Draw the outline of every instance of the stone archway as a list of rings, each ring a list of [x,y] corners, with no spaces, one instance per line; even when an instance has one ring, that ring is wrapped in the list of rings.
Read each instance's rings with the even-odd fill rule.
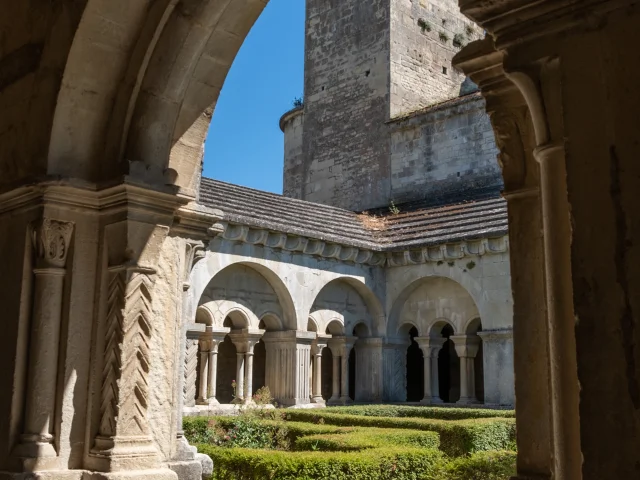
[[[418,402],[424,399],[424,382],[425,378],[424,373],[425,364],[424,359],[424,354],[420,346],[414,339],[419,336],[417,328],[412,325],[408,332],[411,343],[407,348],[406,357],[406,382],[407,402]]]

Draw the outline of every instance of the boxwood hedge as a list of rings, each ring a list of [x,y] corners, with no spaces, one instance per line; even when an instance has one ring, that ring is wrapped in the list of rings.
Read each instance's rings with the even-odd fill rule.
[[[440,435],[440,449],[448,455],[454,457],[481,451],[496,450],[515,450],[515,419],[491,418],[449,421],[433,419],[411,418],[372,417],[334,413],[331,409],[319,410],[292,410],[287,412],[287,420],[302,422],[322,423],[339,426],[393,428],[421,430],[436,432]]]
[[[393,447],[352,452],[324,452],[320,451],[298,452],[220,448],[209,445],[198,445],[199,451],[210,456],[214,464],[214,480],[316,480],[320,479],[343,480],[418,480],[442,480],[445,461],[442,452],[434,449],[406,448]]]
[[[413,406],[409,405],[356,405],[358,406],[331,407],[327,410],[336,413],[365,416],[384,417],[408,417],[447,420],[458,420],[484,418],[515,418],[515,410],[508,410],[454,407]]]

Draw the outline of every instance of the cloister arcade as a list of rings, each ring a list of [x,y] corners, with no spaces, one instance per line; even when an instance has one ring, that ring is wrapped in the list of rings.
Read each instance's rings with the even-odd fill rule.
[[[193,244],[206,244],[217,253],[220,214],[195,203],[204,141],[212,110],[234,56],[266,2],[261,0],[128,1],[63,0],[54,2],[5,2],[0,20],[0,233],[0,249],[4,254],[0,295],[4,321],[0,365],[0,478],[35,478],[176,480],[188,465],[199,466],[181,431],[183,319],[195,320],[198,301],[212,274],[201,260],[191,273]],[[486,400],[490,395],[488,366],[511,348],[514,355],[518,452],[517,479],[593,480],[637,478],[640,445],[639,290],[638,262],[640,245],[638,112],[640,108],[639,5],[634,0],[459,0],[461,12],[488,32],[487,38],[467,45],[453,60],[480,88],[496,137],[509,219],[507,295],[513,295],[513,336],[497,323],[500,301],[487,307],[464,280],[451,277],[471,293],[481,314]],[[312,300],[319,290],[293,288],[293,277],[279,275],[291,293],[294,317],[296,332],[305,331]],[[407,345],[387,335],[383,349],[383,378],[399,378],[391,373],[406,360]],[[407,284],[389,278],[405,274],[388,272],[383,296],[371,281],[391,324],[393,299]],[[448,265],[420,265],[409,255],[402,267],[447,276]],[[371,262],[375,254],[331,247],[326,254]],[[355,261],[345,260],[345,266],[325,268],[334,276],[366,277],[352,268]],[[487,299],[499,290],[493,280],[486,282]],[[385,384],[383,398],[404,388]]]
[[[252,396],[261,386],[268,386],[276,402],[281,405],[342,405],[355,402],[372,403],[387,401],[430,404],[445,403],[473,404],[484,401],[484,371],[479,311],[469,293],[454,280],[437,276],[424,277],[412,282],[402,291],[391,310],[392,322],[387,322],[382,300],[360,279],[349,276],[340,276],[327,280],[306,272],[316,285],[312,287],[316,294],[303,309],[296,306],[292,294],[276,272],[254,261],[239,261],[221,268],[206,284],[195,308],[195,321],[186,334],[184,403],[188,412],[197,412],[221,404],[252,403]],[[387,370],[392,369],[393,378],[384,379],[385,363]],[[298,313],[307,318],[307,323],[296,320]],[[296,274],[295,267],[289,266],[288,275]],[[221,254],[209,252],[210,257]]]

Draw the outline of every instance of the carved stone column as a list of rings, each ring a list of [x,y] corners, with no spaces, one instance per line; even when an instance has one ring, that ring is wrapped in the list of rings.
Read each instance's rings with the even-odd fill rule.
[[[334,405],[339,403],[340,395],[340,370],[341,358],[338,353],[338,349],[332,349],[332,394],[327,404]]]
[[[327,344],[328,336],[318,335],[316,339],[313,343],[311,349],[314,361],[313,369],[312,392],[311,403],[324,404],[325,402],[322,396],[322,353]]]
[[[268,379],[267,384],[274,398],[279,404],[287,406],[306,404],[310,403],[309,375],[310,369],[311,345],[317,335],[313,332],[289,330],[291,331],[267,332],[263,338],[266,347]]]
[[[406,371],[407,349],[411,342],[406,338],[388,338],[382,346],[383,378],[383,400],[386,402],[404,402],[407,398],[407,388]]]
[[[233,403],[243,403],[248,404],[252,402],[253,388],[253,364],[254,348],[263,336],[265,332],[264,330],[245,329],[240,332],[232,332],[229,335],[237,350],[236,397]]]
[[[349,354],[358,338],[340,336],[338,337],[333,337],[328,343],[334,358],[339,357],[339,373],[340,381],[339,383],[340,395],[336,403],[341,405],[352,403],[352,401],[349,395]],[[337,375],[335,375],[336,366],[336,362],[334,359],[334,394],[336,390],[335,385]],[[334,405],[334,396],[333,394],[329,403]]]
[[[469,404],[478,403],[475,393],[475,375],[474,360],[479,350],[480,342],[480,338],[476,335],[460,335],[449,337],[454,343],[457,354],[460,360],[460,398],[457,403],[462,404]]]
[[[21,438],[21,444],[18,448],[17,455],[24,458],[27,469],[34,470],[46,470],[54,466],[51,460],[56,457],[54,423],[56,415],[56,392],[58,376],[58,360],[64,283],[66,272],[65,268],[74,227],[72,223],[45,218],[33,228],[32,234],[36,257],[36,264],[34,269],[35,281],[30,346],[24,434]]]
[[[217,372],[218,348],[221,342],[223,342],[230,329],[228,328],[218,328],[210,330],[210,340],[211,347],[209,353],[209,359],[208,364],[209,368],[208,373],[208,401],[209,405],[218,405],[219,403],[216,397],[217,393]]]
[[[160,251],[168,233],[168,226],[155,224],[159,217],[138,212],[135,220],[129,219],[124,208],[119,218],[106,226],[104,243],[107,262],[105,276],[105,314],[97,345],[98,351],[103,354],[97,360],[102,376],[99,400],[99,421],[94,444],[86,463],[90,468],[108,473],[103,478],[114,478],[124,471],[139,471],[138,478],[175,479],[175,473],[163,467],[154,442],[148,416],[151,395],[150,374],[154,359],[152,354],[155,326],[158,320],[153,309],[154,288]],[[143,202],[153,203],[158,201],[155,193],[139,192],[137,199],[141,211]],[[159,370],[166,379],[173,378],[173,370],[168,365]]]
[[[201,339],[199,342],[199,354],[200,358],[199,369],[199,395],[197,401],[197,405],[208,405],[208,390],[209,374],[208,376],[209,368],[209,354],[211,347],[211,342],[207,340]]]
[[[514,308],[513,343],[514,354],[518,458],[518,479],[551,478],[552,460],[550,381],[548,342],[549,337],[546,303],[542,213],[540,193],[539,165],[533,155],[536,142],[531,114],[522,93],[504,72],[504,53],[497,50],[490,36],[481,41],[472,43],[454,58],[454,63],[466,73],[480,88],[486,100],[486,107],[491,119],[499,152],[498,158],[503,174],[509,221],[510,259]]]
[[[415,337],[414,339],[421,349],[423,353],[424,361],[424,396],[420,403],[424,404],[441,403],[438,392],[438,371],[437,358],[439,352],[446,341],[446,338],[426,337]],[[435,369],[435,378],[434,376]]]

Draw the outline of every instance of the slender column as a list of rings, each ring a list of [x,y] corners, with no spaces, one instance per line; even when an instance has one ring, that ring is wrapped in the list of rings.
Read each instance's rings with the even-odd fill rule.
[[[245,358],[245,352],[237,352],[236,373],[236,392],[234,400],[233,398],[233,403],[243,403],[244,401],[243,395],[244,391],[244,374],[245,364],[244,366]]]
[[[20,456],[28,458],[40,458],[30,464],[30,468],[37,470],[47,469],[51,463],[41,457],[56,457],[57,453],[54,446],[54,427],[60,329],[67,252],[73,231],[73,224],[45,218],[33,231],[33,238],[37,256],[35,273],[34,303],[32,320],[28,384],[26,396],[26,406],[25,429],[21,439]]]
[[[463,404],[469,404],[478,402],[475,396],[474,361],[479,349],[480,343],[480,337],[473,335],[467,335],[451,336],[450,339],[454,342],[456,351],[459,357],[460,363],[460,400],[456,403]]]
[[[431,399],[430,403],[435,404],[444,403],[440,397],[439,388],[439,367],[438,362],[440,349],[442,348],[432,349],[431,354]]]
[[[210,343],[205,340],[200,340],[200,354],[199,383],[199,395],[197,400],[197,404],[204,405],[208,404],[207,398],[208,390],[208,382],[209,370],[208,366]]]
[[[349,404],[354,401],[349,396],[349,355],[355,343],[355,339],[351,339],[345,338],[341,348],[341,387],[340,404]]]
[[[254,351],[255,344],[259,341],[259,336],[254,338],[249,338],[247,341],[247,351],[245,355],[246,362],[245,375],[245,382],[244,403],[248,404],[252,402],[253,390],[253,373]]]
[[[326,343],[322,343],[322,336],[319,335],[312,345],[312,352],[314,355],[314,361],[312,387],[312,397],[311,399],[312,403],[324,404],[325,402],[322,396],[322,354],[324,349],[327,345]]]
[[[420,403],[425,404],[438,403],[433,400],[439,396],[438,373],[438,354],[446,340],[445,338],[433,337],[417,337],[413,340],[417,342],[423,353],[424,361],[424,396]],[[432,383],[435,375],[435,385]]]
[[[212,342],[211,349],[209,353],[209,359],[208,366],[209,364],[208,385],[208,396],[209,404],[217,404],[219,403],[216,398],[217,388],[217,371],[218,349],[218,342]]]
[[[333,354],[333,359],[332,385],[332,395],[329,401],[330,403],[338,402],[340,397],[340,368],[341,356]]]

